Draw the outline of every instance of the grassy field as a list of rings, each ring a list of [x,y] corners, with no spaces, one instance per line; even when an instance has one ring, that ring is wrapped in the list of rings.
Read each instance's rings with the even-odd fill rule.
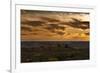
[[[89,42],[87,41],[21,41],[21,61],[22,63],[35,62],[41,62],[56,61],[63,61],[78,60],[88,60],[89,58]]]

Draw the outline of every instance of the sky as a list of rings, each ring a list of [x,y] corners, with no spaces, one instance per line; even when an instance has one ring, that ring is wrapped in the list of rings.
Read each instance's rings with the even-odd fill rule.
[[[89,23],[90,19],[89,17],[89,13],[79,12],[63,12],[47,11],[42,11],[26,10],[21,10],[21,40],[24,41],[39,41],[37,40],[46,41],[89,41],[89,25],[90,27]]]

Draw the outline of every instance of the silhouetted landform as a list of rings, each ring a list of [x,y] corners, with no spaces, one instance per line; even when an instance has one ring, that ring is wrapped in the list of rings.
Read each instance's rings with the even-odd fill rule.
[[[21,41],[21,63],[25,63],[36,62],[41,62],[56,61],[63,61],[78,60],[89,60],[89,42],[87,41]]]

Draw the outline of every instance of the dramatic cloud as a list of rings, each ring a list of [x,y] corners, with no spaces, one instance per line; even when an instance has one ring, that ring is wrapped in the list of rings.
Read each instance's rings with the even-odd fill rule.
[[[52,24],[47,24],[48,26],[44,28],[50,31],[59,30],[60,30],[64,31],[66,27],[62,26],[58,25],[60,24],[56,24],[50,23]]]
[[[26,36],[28,34],[22,33],[20,34]]]
[[[23,31],[27,31],[31,32],[33,30],[29,27],[23,26],[21,26],[21,30]]]
[[[87,32],[84,34],[88,35],[91,33]]]
[[[80,20],[75,18],[71,18],[72,20],[73,21],[66,22],[62,22],[61,24],[70,26],[74,28],[79,28],[84,30],[85,29],[89,29],[89,21],[80,21]]]
[[[52,18],[46,17],[40,17],[41,19],[49,22],[59,22],[60,20]]]
[[[90,26],[89,21],[89,13],[73,12],[62,12],[46,11],[41,11],[25,10],[21,10],[21,36],[22,40],[81,40],[79,41],[84,40],[89,40],[89,24]]]
[[[38,33],[30,33],[33,35],[38,35]]]
[[[58,25],[60,24],[55,24],[51,23],[53,24],[48,24],[50,28],[55,29],[61,30],[65,30],[66,27],[62,26]]]
[[[45,29],[51,32],[51,33],[55,33],[59,35],[62,35],[66,34],[62,31],[64,31],[66,27],[62,26],[58,25],[60,24],[55,24],[51,23],[53,24],[47,24],[48,26],[43,29]],[[59,30],[60,30],[60,31],[59,32]]]
[[[42,21],[27,21],[20,23],[22,24],[26,25],[24,24],[31,26],[43,26],[41,25],[46,23]]]
[[[74,22],[69,22],[73,25],[71,26],[74,27],[84,29],[88,29],[89,27],[89,22],[87,21],[81,21],[77,19],[73,18],[72,17],[73,21]]]
[[[60,35],[64,35],[66,33],[61,31],[56,31],[56,34]]]

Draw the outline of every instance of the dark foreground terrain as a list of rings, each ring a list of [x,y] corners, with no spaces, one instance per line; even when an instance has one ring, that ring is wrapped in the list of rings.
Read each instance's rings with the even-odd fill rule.
[[[62,61],[77,60],[85,60],[89,59],[89,42],[87,41],[22,41],[21,44],[21,61],[22,63],[35,62],[40,62],[55,61]]]

